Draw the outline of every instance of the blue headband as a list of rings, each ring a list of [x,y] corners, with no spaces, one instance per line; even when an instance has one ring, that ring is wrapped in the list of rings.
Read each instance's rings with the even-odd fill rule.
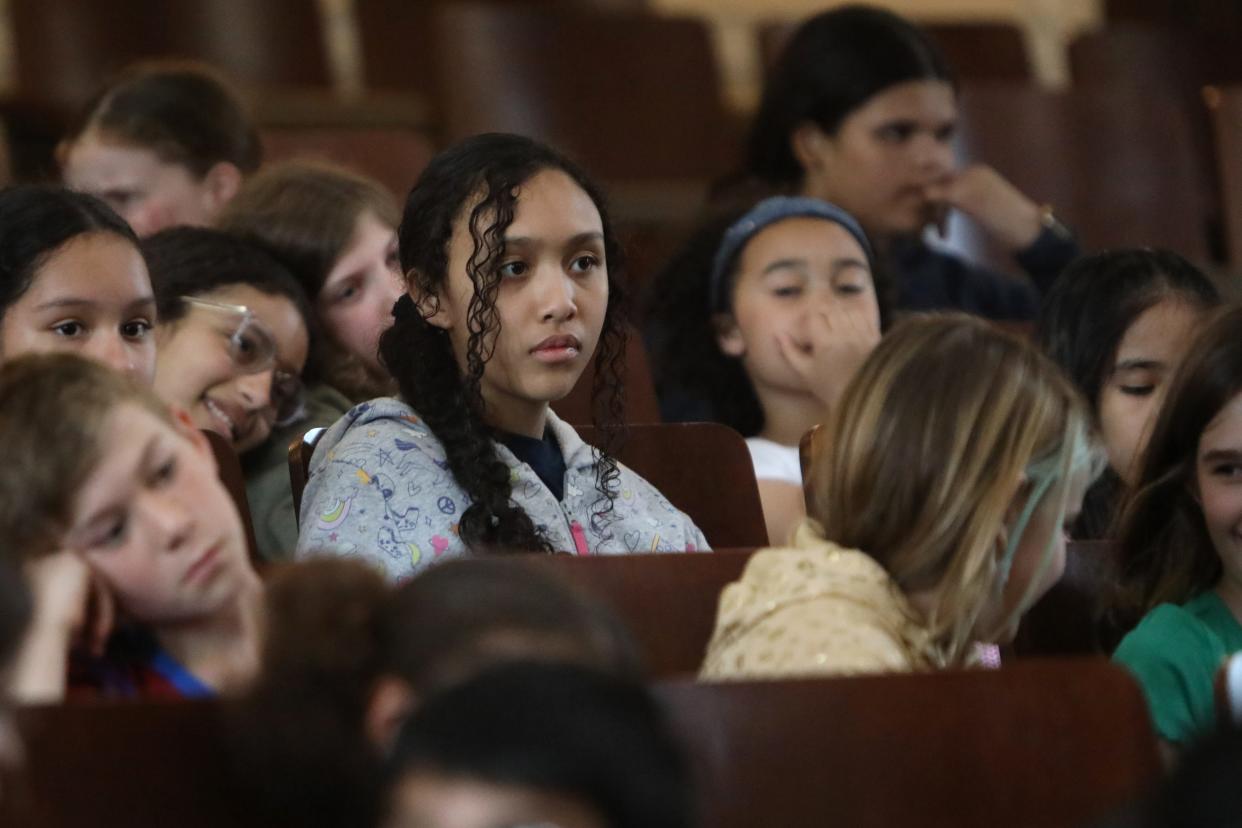
[[[774,196],[761,201],[729,227],[723,236],[713,263],[710,287],[710,311],[715,313],[726,309],[727,297],[723,295],[726,276],[736,257],[753,236],[772,224],[791,217],[808,217],[831,221],[843,227],[859,242],[870,264],[872,257],[871,248],[864,232],[856,220],[847,212],[834,204],[808,197]]]

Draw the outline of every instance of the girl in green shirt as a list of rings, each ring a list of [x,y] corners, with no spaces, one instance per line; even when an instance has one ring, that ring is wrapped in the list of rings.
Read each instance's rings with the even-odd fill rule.
[[[1173,383],[1152,432],[1139,479],[1123,510],[1120,538],[1124,557],[1122,588],[1117,608],[1120,617],[1142,618],[1117,648],[1113,657],[1136,675],[1148,700],[1157,733],[1176,749],[1211,730],[1215,723],[1213,684],[1216,672],[1226,655],[1242,649],[1242,330],[1242,307],[1220,312],[1201,332]]]

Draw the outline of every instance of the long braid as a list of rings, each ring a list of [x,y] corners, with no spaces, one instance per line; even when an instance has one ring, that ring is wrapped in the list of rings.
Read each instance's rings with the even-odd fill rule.
[[[594,419],[604,438],[604,451],[596,455],[596,485],[601,497],[593,506],[592,527],[603,534],[600,518],[610,512],[619,488],[619,470],[613,455],[623,436],[623,379],[626,335],[621,308],[624,297],[619,281],[621,258],[601,195],[578,169],[551,149],[520,136],[489,134],[471,138],[434,159],[408,197],[399,235],[401,262],[412,295],[424,297],[419,303],[404,295],[394,310],[395,324],[380,338],[380,358],[397,382],[401,393],[443,445],[450,473],[472,501],[458,524],[461,538],[473,551],[553,551],[524,510],[513,502],[510,469],[500,457],[489,428],[480,385],[501,328],[496,302],[501,280],[498,265],[505,253],[504,236],[513,220],[520,186],[542,169],[565,171],[588,195],[599,210],[602,223],[610,293],[602,327],[593,381]],[[458,363],[449,333],[429,322],[447,282],[448,250],[458,218],[465,222],[473,247],[464,269],[474,288],[467,311],[464,365]]]

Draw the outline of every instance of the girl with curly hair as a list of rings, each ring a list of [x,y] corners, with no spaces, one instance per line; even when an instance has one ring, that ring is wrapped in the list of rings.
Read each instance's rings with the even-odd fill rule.
[[[620,255],[601,196],[583,174],[553,150],[520,136],[486,133],[437,155],[410,194],[399,231],[399,250],[407,290],[394,307],[395,324],[380,337],[380,356],[400,388],[400,399],[384,398],[354,407],[324,435],[314,453],[302,507],[299,555],[324,552],[373,558],[393,577],[403,577],[438,558],[501,551],[559,551],[585,554],[696,550],[707,546],[701,532],[648,483],[613,460],[622,405],[620,381],[625,337],[621,314]],[[568,395],[598,347],[592,395],[605,449],[592,448],[549,409],[549,403]]]

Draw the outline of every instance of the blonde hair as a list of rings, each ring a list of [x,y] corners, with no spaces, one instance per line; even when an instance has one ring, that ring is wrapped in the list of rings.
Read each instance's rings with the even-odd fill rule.
[[[903,592],[932,590],[937,602],[924,622],[949,663],[961,661],[972,641],[974,625],[998,583],[1003,584],[1017,538],[1007,538],[1006,521],[1015,500],[1035,463],[1056,463],[1050,475],[1063,481],[1088,448],[1089,414],[1078,393],[1051,362],[1028,344],[982,320],[959,314],[911,317],[889,332],[852,382],[828,424],[831,441],[810,472],[816,496],[811,511],[829,540],[875,557]],[[1043,479],[1033,493],[1037,500],[1045,495],[1049,474],[1040,472]],[[1025,522],[1036,501],[1030,502],[1021,522]]]
[[[65,533],[78,493],[106,450],[103,434],[113,411],[120,405],[134,403],[166,422],[172,421],[168,407],[152,391],[100,364],[69,353],[27,355],[0,365],[0,444],[4,452],[4,462],[0,464],[0,548],[5,556],[18,561],[55,551]]]

